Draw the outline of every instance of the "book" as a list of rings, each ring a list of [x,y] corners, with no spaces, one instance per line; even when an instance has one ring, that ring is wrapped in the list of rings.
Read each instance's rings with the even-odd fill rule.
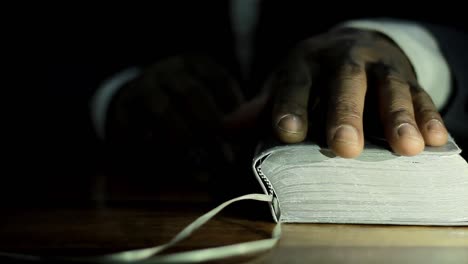
[[[421,154],[409,157],[396,155],[384,142],[375,141],[367,142],[361,155],[353,160],[335,156],[332,151],[311,142],[306,142],[299,144],[279,145],[274,143],[264,144],[253,160],[253,170],[264,192],[274,197],[270,206],[274,221],[285,223],[335,223],[360,224],[432,225],[468,225],[468,163],[460,156],[461,150],[450,136],[448,143],[441,147],[426,147]]]

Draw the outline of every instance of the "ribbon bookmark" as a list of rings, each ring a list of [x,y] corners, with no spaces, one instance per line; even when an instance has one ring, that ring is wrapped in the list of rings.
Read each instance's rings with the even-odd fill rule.
[[[196,262],[211,261],[229,257],[242,256],[246,254],[252,254],[271,249],[276,245],[281,235],[281,224],[278,222],[272,232],[271,238],[211,248],[194,250],[190,251],[160,255],[161,252],[175,245],[184,239],[188,237],[226,207],[233,203],[243,200],[251,200],[262,201],[271,203],[273,198],[271,195],[261,194],[247,194],[227,201],[201,216],[187,226],[172,239],[168,243],[153,247],[140,249],[129,250],[105,255],[92,257],[45,257],[6,253],[0,252],[0,256],[17,259],[36,261],[54,260],[61,261],[69,261],[89,263],[129,263],[133,262],[156,263],[165,263]]]

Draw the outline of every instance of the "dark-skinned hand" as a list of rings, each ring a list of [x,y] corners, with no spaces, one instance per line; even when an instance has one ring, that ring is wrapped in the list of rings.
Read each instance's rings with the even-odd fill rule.
[[[384,136],[394,151],[401,155],[415,155],[421,152],[425,145],[440,146],[447,142],[448,134],[442,119],[430,97],[418,83],[413,68],[403,51],[389,39],[377,32],[347,28],[341,28],[303,41],[294,48],[284,62],[268,79],[265,86],[273,93],[273,129],[277,137],[285,143],[303,142],[311,131],[323,133],[328,145],[336,155],[348,158],[356,157],[362,152],[365,138],[364,127],[371,124],[364,123],[364,111],[376,114],[378,120],[370,122],[379,122],[382,126]],[[322,124],[318,121],[324,117],[326,121]],[[321,107],[322,112],[313,111]]]

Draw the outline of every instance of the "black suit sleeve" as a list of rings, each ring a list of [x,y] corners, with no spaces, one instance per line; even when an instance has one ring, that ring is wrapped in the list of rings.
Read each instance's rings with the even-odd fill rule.
[[[449,65],[453,78],[452,92],[449,101],[446,106],[442,111],[445,122],[451,134],[462,148],[468,147],[468,33],[451,28],[433,24],[425,25],[437,41],[439,46]],[[465,158],[468,155],[464,154]]]

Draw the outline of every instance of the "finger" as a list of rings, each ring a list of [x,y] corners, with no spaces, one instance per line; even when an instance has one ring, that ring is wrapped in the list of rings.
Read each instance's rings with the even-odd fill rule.
[[[448,137],[448,133],[443,123],[442,119],[429,95],[420,87],[416,87],[411,89],[412,96],[415,113],[416,120],[423,137],[426,145],[435,146],[441,146],[447,143]]]
[[[340,67],[332,87],[330,98],[327,122],[327,140],[329,147],[333,150],[336,155],[347,158],[352,158],[358,156],[362,151],[364,145],[363,126],[362,121],[365,97],[367,87],[367,83],[365,69],[363,64],[352,62],[347,62]]]
[[[415,120],[413,105],[409,84],[394,70],[388,69],[384,69],[385,72],[379,76],[380,82],[378,89],[381,120],[383,121],[385,134],[388,141],[395,152],[401,155],[410,156],[420,153],[424,147],[424,141],[421,135]]]
[[[286,65],[283,69],[275,73],[270,79],[267,84],[275,92],[275,96],[273,106],[273,129],[279,140],[286,143],[295,143],[303,141],[306,137],[308,128],[307,111],[310,90],[312,82],[312,74],[311,67],[304,60],[295,60]]]

